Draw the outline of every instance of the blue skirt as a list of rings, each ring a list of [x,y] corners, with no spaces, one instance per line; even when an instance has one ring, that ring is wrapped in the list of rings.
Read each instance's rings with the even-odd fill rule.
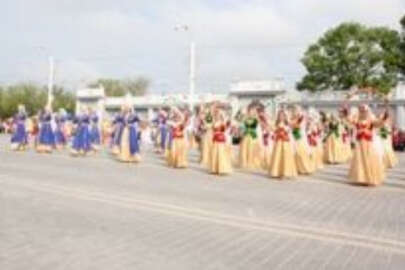
[[[161,126],[160,129],[160,145],[161,149],[165,149],[166,147],[167,140],[168,134],[168,130],[167,126]]]
[[[124,127],[124,125],[120,125],[118,128],[114,129],[113,135],[112,146],[117,146],[119,147],[121,143],[121,139]]]
[[[88,126],[89,125],[82,125],[78,127],[78,128],[73,139],[72,148],[77,151],[83,151],[87,152],[90,151],[91,147],[91,139],[90,132]]]
[[[168,141],[166,147],[166,148],[170,149],[172,145],[173,139],[172,133],[171,130],[169,130],[168,135]]]
[[[139,145],[139,138],[138,133],[135,127],[136,126],[131,125],[130,127],[129,125],[129,135],[130,147],[130,151],[131,155],[134,155],[135,153],[139,153],[140,150]]]
[[[136,154],[140,152],[139,141],[138,131],[134,125],[129,125],[123,128],[121,133],[121,137],[119,139],[119,144],[120,148],[125,147],[129,147],[129,153],[132,155]],[[128,133],[124,132],[124,128],[128,128]],[[128,134],[127,135],[127,136],[124,135]]]
[[[43,123],[41,127],[38,138],[38,142],[40,145],[53,146],[55,142],[55,139],[53,131],[50,123]]]
[[[62,145],[66,144],[66,139],[64,134],[61,129],[62,128],[57,128],[55,131],[55,135],[54,133],[55,139],[55,144],[58,145]]]
[[[27,134],[25,127],[26,126],[22,123],[18,123],[14,132],[11,138],[11,143],[18,144],[26,144],[28,143]]]
[[[100,131],[99,130],[97,126],[92,126],[90,131],[91,143],[97,145],[99,145],[101,141]]]

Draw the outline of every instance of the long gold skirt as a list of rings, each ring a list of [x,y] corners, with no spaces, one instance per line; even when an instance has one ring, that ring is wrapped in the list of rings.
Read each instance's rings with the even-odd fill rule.
[[[195,138],[194,134],[191,131],[188,135],[188,148],[191,149],[196,149],[198,145]]]
[[[112,148],[111,153],[114,155],[118,156],[120,152],[120,146],[118,146],[114,145]]]
[[[187,143],[185,138],[173,138],[170,148],[167,152],[166,155],[166,159],[167,163],[170,167],[179,168],[185,168],[188,166],[187,155]]]
[[[268,171],[271,177],[283,178],[284,177],[295,177],[298,175],[296,163],[294,155],[294,151],[291,142],[277,141],[274,145],[272,152]]]
[[[349,162],[352,157],[353,156],[350,142],[342,142],[342,156],[343,162]]]
[[[383,145],[384,152],[383,161],[386,168],[391,168],[395,167],[398,163],[399,162],[397,157],[394,152],[391,141],[390,139],[386,139],[382,141]]]
[[[117,155],[118,160],[124,162],[140,162],[140,157],[139,153],[136,153],[132,155],[130,152],[129,132],[129,128],[127,127],[125,127],[123,131],[121,139],[121,143],[119,147],[119,152]]]
[[[311,158],[313,161],[315,170],[319,170],[324,168],[324,154],[323,145],[321,144],[318,145],[313,147],[312,150],[312,154]]]
[[[231,147],[225,143],[217,142],[213,142],[211,153],[209,168],[209,171],[214,174],[224,175],[232,173],[232,171]]]
[[[12,143],[10,147],[11,150],[16,151],[25,151],[28,147],[28,145],[17,143]]]
[[[272,150],[273,146],[272,145],[270,146],[263,146],[263,152],[262,167],[264,170],[268,170],[270,166],[271,158],[272,154]]]
[[[249,135],[245,136],[244,136],[240,145],[239,158],[239,167],[243,169],[259,169],[262,167],[262,163],[263,153],[259,140],[257,138],[253,138]]]
[[[73,129],[72,125],[68,124],[66,126],[65,124],[65,129],[66,135],[67,137],[71,137],[73,133]]]
[[[156,131],[157,134],[156,135],[154,144],[155,148],[159,149],[160,150],[164,150],[159,148],[161,148],[161,143],[162,139],[161,137],[160,130]]]
[[[342,163],[346,160],[345,159],[343,151],[343,142],[342,142],[340,137],[336,138],[336,136],[332,134],[332,135],[328,136],[328,137],[325,143],[324,156],[324,161],[329,164],[337,164]]]
[[[385,177],[385,172],[384,165],[382,161],[374,147],[371,141],[362,140],[358,142],[355,148],[353,157],[350,164],[349,174],[349,178],[352,182],[356,183],[369,185],[376,186],[382,184]]]
[[[298,173],[301,174],[310,174],[314,172],[315,170],[315,164],[313,159],[312,159],[308,148],[303,140],[299,140],[297,141],[296,142],[296,148],[295,157],[297,168]]]
[[[201,153],[200,160],[201,165],[208,167],[210,163],[209,161],[211,153],[210,152],[212,148],[213,141],[213,134],[211,130],[207,130],[203,135],[201,141],[201,150],[200,155]]]
[[[39,153],[52,153],[52,146],[49,145],[39,144],[36,147],[36,151]]]

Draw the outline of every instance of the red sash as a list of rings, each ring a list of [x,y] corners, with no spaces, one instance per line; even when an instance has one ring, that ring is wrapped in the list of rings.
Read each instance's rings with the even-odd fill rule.
[[[213,141],[216,142],[224,143],[226,140],[224,132],[225,132],[225,127],[226,126],[222,125],[218,127],[216,127],[214,128]]]
[[[275,131],[275,140],[278,141],[282,141],[286,142],[290,141],[290,139],[288,135],[288,132],[284,129],[280,128]]]
[[[372,133],[372,124],[368,123],[358,123],[356,126],[358,130],[356,138],[359,141],[364,140],[368,141],[372,141],[373,136]]]
[[[316,133],[314,132],[312,133],[307,135],[309,145],[311,146],[315,146],[313,147],[317,146]]]
[[[172,129],[173,138],[182,138],[184,137],[183,130],[183,125],[179,125],[181,126],[175,127]]]
[[[372,141],[373,136],[372,136],[371,132],[362,131],[357,133],[357,140],[359,141],[364,140],[368,141]]]

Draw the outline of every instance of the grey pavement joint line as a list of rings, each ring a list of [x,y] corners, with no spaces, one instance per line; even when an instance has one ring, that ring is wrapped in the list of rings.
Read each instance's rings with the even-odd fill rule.
[[[377,238],[370,236],[354,234],[336,231],[328,231],[323,229],[312,227],[301,228],[292,224],[284,223],[265,222],[257,220],[248,219],[241,217],[226,215],[199,209],[187,208],[173,205],[154,202],[125,197],[120,197],[114,196],[100,192],[91,192],[75,189],[69,189],[54,185],[45,185],[37,183],[27,183],[23,184],[12,181],[7,181],[8,183],[35,190],[83,200],[96,201],[119,206],[132,208],[188,218],[196,219],[230,226],[248,229],[280,233],[292,236],[315,239],[325,241],[341,243],[347,245],[359,246],[379,250],[389,250],[396,253],[405,254],[405,242],[396,241],[391,239],[383,238]],[[5,182],[3,177],[3,184]]]

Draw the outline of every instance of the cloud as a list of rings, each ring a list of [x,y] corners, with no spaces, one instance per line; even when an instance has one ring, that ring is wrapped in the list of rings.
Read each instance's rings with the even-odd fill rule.
[[[76,60],[69,60],[60,62],[56,61],[55,78],[56,83],[72,86],[76,86],[77,85],[82,86],[92,82],[96,80],[100,77],[101,73],[92,65],[85,62],[80,61]]]
[[[197,91],[223,90],[235,78],[247,79],[266,78],[283,76],[291,87],[304,72],[299,60],[307,45],[317,39],[325,30],[344,21],[357,21],[370,25],[385,25],[398,28],[398,22],[405,10],[405,2],[401,0],[372,1],[366,0],[329,0],[288,0],[284,1],[244,0],[197,0],[189,1],[109,0],[44,0],[38,1],[4,0],[0,12],[4,23],[0,25],[2,47],[0,57],[4,62],[0,70],[1,80],[44,80],[47,74],[46,57],[51,54],[57,59],[58,80],[71,86],[78,85],[84,80],[90,80],[98,76],[111,77],[122,77],[142,75],[149,77],[153,82],[154,92],[187,90],[188,74],[188,45],[190,40],[196,41],[197,55]],[[176,32],[173,27],[179,23],[189,24],[189,32]],[[47,47],[46,52],[38,53],[38,46]]]

